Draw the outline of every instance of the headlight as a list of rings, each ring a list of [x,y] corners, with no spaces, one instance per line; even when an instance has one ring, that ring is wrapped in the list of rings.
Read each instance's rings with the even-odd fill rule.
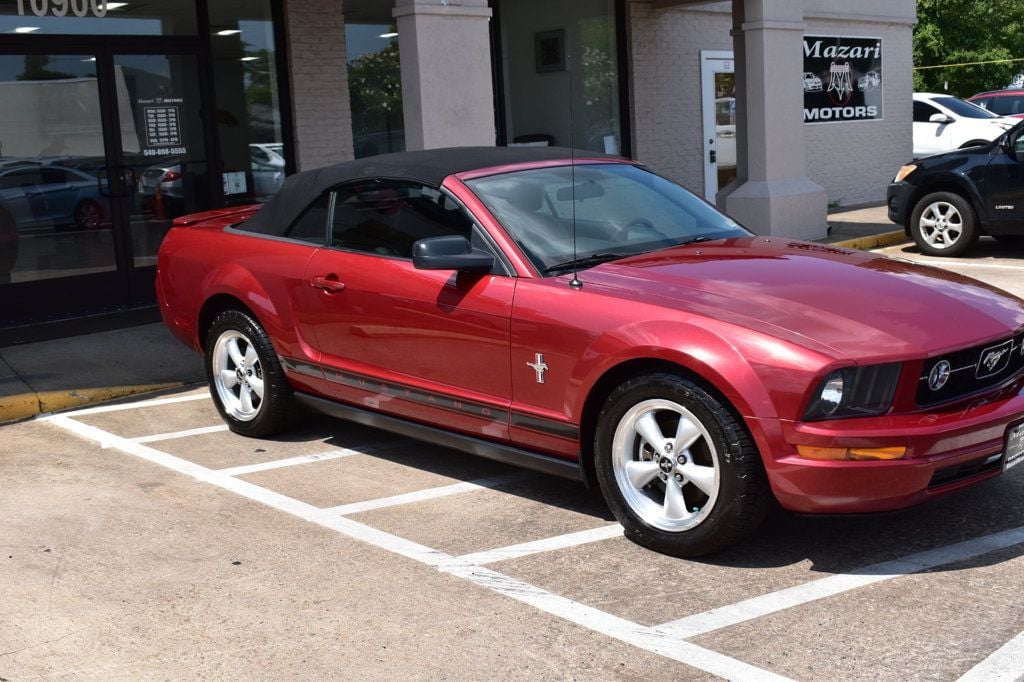
[[[896,175],[893,182],[900,182],[916,170],[917,166],[913,164],[902,166]]]
[[[899,362],[888,364],[846,368],[834,371],[825,377],[812,395],[811,401],[804,415],[804,421],[853,417],[874,416],[886,412],[891,406],[899,378],[901,366]]]

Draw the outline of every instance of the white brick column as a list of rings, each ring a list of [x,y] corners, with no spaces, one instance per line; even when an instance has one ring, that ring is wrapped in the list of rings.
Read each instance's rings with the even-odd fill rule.
[[[804,239],[825,238],[827,229],[827,195],[824,189],[807,177],[800,75],[802,71],[803,0],[733,0],[734,30],[734,50],[737,67],[737,129],[738,179],[718,193],[717,203],[744,225],[760,234],[783,235]]]
[[[286,0],[285,7],[292,107],[298,170],[307,170],[352,159],[354,155],[347,73],[345,31],[341,0]]]
[[[393,13],[398,26],[406,148],[410,150],[458,146],[495,144],[494,110],[489,21],[492,13],[485,0],[462,0],[458,3],[441,0],[397,0]]]

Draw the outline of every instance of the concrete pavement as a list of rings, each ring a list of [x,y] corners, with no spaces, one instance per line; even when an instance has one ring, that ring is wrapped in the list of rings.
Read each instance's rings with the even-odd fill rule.
[[[822,241],[838,246],[857,249],[873,249],[909,241],[902,227],[888,220],[887,208],[884,204],[834,209],[829,212],[828,223],[830,228],[828,237]]]
[[[162,324],[151,324],[110,331],[12,346],[0,347],[0,423],[137,394],[187,385],[205,380],[201,358],[172,337]]]

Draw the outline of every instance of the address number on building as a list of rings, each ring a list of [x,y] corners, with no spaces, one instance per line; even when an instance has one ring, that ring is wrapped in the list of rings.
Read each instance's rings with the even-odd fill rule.
[[[61,17],[71,14],[78,17],[85,17],[91,15],[97,17],[105,17],[108,10],[108,0],[17,0],[18,14],[24,16],[30,13],[38,17],[50,15]]]

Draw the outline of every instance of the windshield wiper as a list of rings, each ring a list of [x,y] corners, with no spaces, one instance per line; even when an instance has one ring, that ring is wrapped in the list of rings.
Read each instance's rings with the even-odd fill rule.
[[[546,267],[542,272],[547,273],[576,267],[579,268],[589,268],[610,261],[627,257],[629,254],[607,252],[603,253],[594,254],[581,258],[562,262]]]
[[[698,236],[678,243],[677,246],[688,245],[688,244],[705,242],[718,240],[723,238],[717,238],[706,236]]]

